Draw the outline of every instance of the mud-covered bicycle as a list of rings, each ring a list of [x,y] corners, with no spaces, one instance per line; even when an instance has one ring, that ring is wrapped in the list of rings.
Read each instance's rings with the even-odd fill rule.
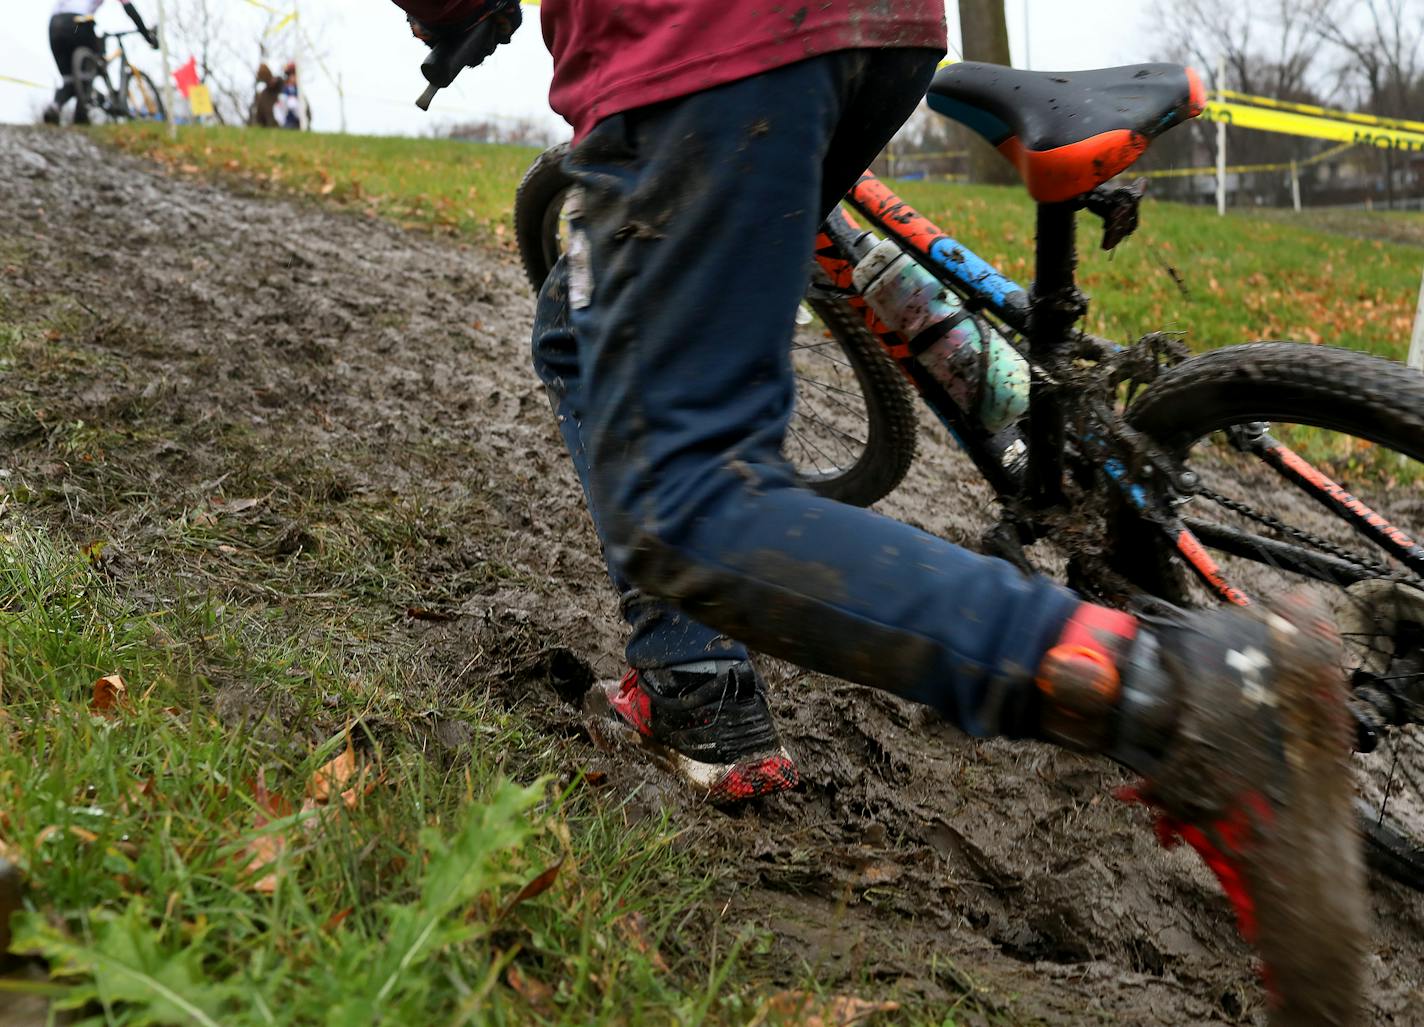
[[[72,61],[75,90],[78,98],[76,108],[86,110],[90,121],[105,122],[129,120],[165,120],[165,111],[159,90],[150,77],[130,62],[124,44],[125,37],[142,34],[135,28],[126,31],[101,35],[99,53],[87,47],[76,48]],[[115,48],[111,54],[108,44],[111,40]],[[110,74],[111,65],[115,70],[112,78]]]
[[[1155,333],[1126,346],[1081,331],[1088,302],[1075,283],[1077,219],[1084,210],[1103,221],[1102,248],[1112,250],[1136,230],[1146,183],[1112,184],[1161,133],[1200,112],[1206,95],[1196,74],[1180,66],[1155,64],[1068,74],[1034,73],[963,61],[940,70],[929,89],[929,105],[983,135],[1018,167],[1038,205],[1035,285],[1023,288],[924,217],[868,172],[824,224],[793,350],[798,403],[782,450],[809,489],[846,502],[869,506],[895,489],[915,458],[915,392],[950,432],[997,495],[1002,513],[982,547],[1030,572],[1058,565],[1070,585],[1095,600],[1142,612],[1213,602],[1246,604],[1305,581],[1328,587],[1345,639],[1355,718],[1360,817],[1375,866],[1405,884],[1424,889],[1424,552],[1411,527],[1424,524],[1424,374],[1359,352],[1288,342],[1254,342],[1190,357],[1177,338]],[[538,290],[562,253],[572,181],[561,145],[537,157],[518,189],[515,234],[530,282]],[[467,41],[431,52],[423,104],[491,41]]]

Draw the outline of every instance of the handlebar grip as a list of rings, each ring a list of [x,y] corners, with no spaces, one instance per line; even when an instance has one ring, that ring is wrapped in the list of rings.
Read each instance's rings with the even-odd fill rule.
[[[495,11],[464,33],[441,41],[433,47],[422,62],[421,71],[428,83],[427,88],[416,103],[423,110],[427,110],[431,101],[439,90],[449,86],[464,68],[478,66],[502,43],[507,42],[522,20],[522,13],[517,0]]]

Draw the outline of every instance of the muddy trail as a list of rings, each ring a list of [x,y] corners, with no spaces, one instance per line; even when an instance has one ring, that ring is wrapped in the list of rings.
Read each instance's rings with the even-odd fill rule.
[[[604,768],[608,795],[637,814],[671,806],[698,858],[727,874],[680,931],[690,948],[753,923],[774,932],[772,949],[749,957],[771,986],[794,982],[810,967],[827,988],[937,1002],[964,1022],[1182,1024],[1262,1022],[1264,1001],[1248,951],[1235,934],[1226,900],[1191,853],[1158,849],[1144,812],[1110,798],[1122,777],[1109,766],[1040,746],[974,742],[917,706],[782,665],[766,664],[777,716],[806,780],[801,790],[729,815],[687,800],[654,771],[595,748],[564,694],[621,670],[621,627],[582,500],[527,354],[533,299],[513,256],[405,231],[377,221],[172,177],[69,132],[0,129],[0,303],[7,320],[50,325],[48,357],[0,370],[0,466],[28,491],[22,511],[81,543],[107,539],[106,566],[120,587],[152,607],[199,595],[258,610],[353,658],[397,646],[429,671],[430,689],[409,697],[409,709],[438,713],[454,694],[488,691],[540,723],[574,768]],[[991,498],[968,464],[926,431],[917,468],[881,509],[957,542],[974,545],[991,517]],[[1424,1023],[1424,902],[1406,890],[1375,880],[1373,999],[1378,1023]],[[212,703],[228,716],[259,707],[278,720],[298,699],[219,679]]]

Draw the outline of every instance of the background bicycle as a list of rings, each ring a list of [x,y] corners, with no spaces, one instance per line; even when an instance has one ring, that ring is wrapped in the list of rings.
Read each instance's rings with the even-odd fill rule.
[[[165,110],[159,89],[147,73],[135,67],[129,59],[124,43],[125,37],[141,35],[135,28],[127,31],[101,35],[102,53],[83,47],[76,50],[73,60],[73,74],[77,96],[74,116],[79,118],[81,109],[91,123],[117,122],[131,119],[161,121],[165,116]],[[111,52],[108,46],[111,41],[114,46]]]

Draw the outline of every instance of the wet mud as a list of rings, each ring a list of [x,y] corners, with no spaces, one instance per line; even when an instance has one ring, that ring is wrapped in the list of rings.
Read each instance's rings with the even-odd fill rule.
[[[1111,766],[1039,745],[972,741],[921,707],[780,664],[764,663],[782,730],[802,769],[804,787],[729,815],[688,800],[654,769],[594,747],[568,702],[591,679],[620,673],[622,629],[581,497],[527,354],[533,299],[513,256],[414,234],[371,219],[226,191],[99,149],[81,134],[0,128],[0,297],[7,315],[53,319],[54,359],[21,375],[0,368],[0,466],[32,491],[24,509],[80,541],[109,538],[113,576],[143,602],[164,603],[173,587],[275,610],[354,653],[404,646],[440,685],[410,698],[411,709],[440,709],[441,690],[487,690],[544,726],[574,767],[606,770],[606,793],[636,815],[672,807],[687,846],[725,878],[682,929],[684,945],[724,944],[748,924],[772,931],[771,949],[748,956],[772,985],[799,981],[808,965],[828,988],[930,1001],[967,1023],[1243,1024],[1264,1022],[1264,994],[1223,895],[1192,853],[1158,848],[1145,812],[1110,797],[1123,778]],[[1371,1022],[1424,1023],[1424,903],[1410,891],[1372,881]],[[926,420],[917,467],[880,509],[959,543],[977,544],[993,508],[990,493]],[[414,555],[399,576],[350,569],[331,556],[338,542],[390,522]],[[176,530],[198,511],[236,526],[199,544]],[[213,698],[220,710],[266,701],[233,682]],[[262,498],[252,509],[224,514],[212,496]]]

